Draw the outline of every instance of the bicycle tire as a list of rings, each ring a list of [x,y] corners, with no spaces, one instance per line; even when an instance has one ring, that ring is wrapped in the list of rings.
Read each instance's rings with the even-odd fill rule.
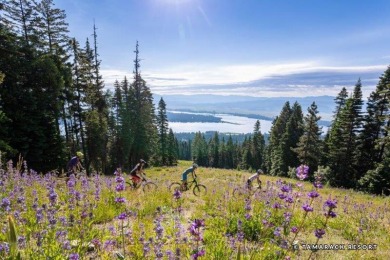
[[[237,199],[243,196],[249,196],[249,197],[253,195],[254,195],[255,191],[249,190],[251,191],[241,188],[235,188],[233,191],[233,197]]]
[[[170,183],[169,189],[172,193],[173,192],[177,190],[178,190],[182,191],[181,186],[182,188],[181,183],[175,182],[171,184]]]
[[[193,189],[193,194],[196,196],[205,195],[207,194],[207,190],[206,186],[205,186],[201,184],[197,184],[199,185],[195,185]]]
[[[152,182],[148,182],[144,184],[143,189],[144,192],[153,191],[157,190],[158,187],[157,184],[156,184]]]

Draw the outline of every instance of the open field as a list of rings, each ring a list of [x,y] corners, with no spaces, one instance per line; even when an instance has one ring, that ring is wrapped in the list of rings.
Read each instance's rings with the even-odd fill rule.
[[[19,253],[22,259],[188,259],[308,259],[390,259],[390,198],[358,193],[352,191],[325,187],[317,190],[309,182],[265,176],[261,176],[264,190],[252,196],[232,197],[233,189],[243,184],[251,173],[200,167],[197,172],[199,182],[207,186],[208,194],[198,197],[190,191],[173,194],[167,188],[170,183],[180,180],[182,171],[190,166],[190,162],[181,161],[177,167],[149,168],[145,170],[148,178],[158,184],[157,191],[130,190],[123,181],[122,176],[60,179],[49,175],[41,176],[14,169],[1,171],[0,193],[1,209],[0,258],[4,259],[10,256],[16,257]],[[322,248],[334,246],[340,250],[304,250],[307,245]]]

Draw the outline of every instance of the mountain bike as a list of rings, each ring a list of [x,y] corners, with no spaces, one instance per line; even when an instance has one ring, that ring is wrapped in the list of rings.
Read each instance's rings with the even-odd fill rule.
[[[172,183],[169,187],[169,190],[173,192],[177,190],[179,190],[182,192],[189,190],[193,187],[193,193],[195,196],[199,196],[207,194],[207,190],[206,186],[198,183],[197,178],[194,178],[192,181],[187,183],[187,187],[182,183],[176,182]]]
[[[256,186],[258,187],[253,187],[249,189],[247,185],[243,185],[245,186],[241,186],[234,188],[233,193],[233,197],[237,199],[243,196],[248,196],[248,197],[253,195],[257,192],[261,191],[261,185]]]
[[[136,190],[142,187],[143,192],[154,191],[158,188],[158,185],[151,181],[146,179],[146,178],[143,174],[141,180],[141,181],[137,183],[134,182],[130,176],[130,181],[126,181],[127,190],[128,189]]]

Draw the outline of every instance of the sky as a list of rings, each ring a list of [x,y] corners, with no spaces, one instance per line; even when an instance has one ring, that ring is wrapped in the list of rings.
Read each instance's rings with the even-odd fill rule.
[[[138,40],[141,62],[141,74],[153,93],[162,95],[177,94],[199,94],[242,95],[262,97],[297,97],[326,95],[335,96],[344,87],[351,91],[360,77],[365,98],[374,90],[379,78],[390,63],[390,0],[217,0],[54,0],[55,7],[65,10],[70,31],[70,36],[75,37],[83,47],[87,37],[92,40],[93,27],[94,21],[97,28],[99,57],[102,61],[101,68],[106,87],[110,88],[115,80],[122,81],[125,76],[132,78],[135,45]]]

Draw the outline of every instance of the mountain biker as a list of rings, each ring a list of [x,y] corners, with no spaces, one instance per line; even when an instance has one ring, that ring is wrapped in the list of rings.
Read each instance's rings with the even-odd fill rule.
[[[195,171],[198,167],[199,166],[195,163],[193,163],[193,165],[189,168],[185,170],[182,174],[182,184],[186,190],[188,189],[187,184],[187,176],[190,172],[191,173],[193,178],[195,179],[197,176],[195,172]]]
[[[263,174],[263,171],[260,169],[258,169],[257,172],[248,178],[246,185],[249,190],[251,190],[253,181],[257,179],[258,186],[259,186],[260,188],[262,183],[260,179],[260,174]]]
[[[140,159],[139,163],[136,165],[130,173],[132,181],[135,187],[143,178],[142,174],[146,175],[143,171],[144,166],[147,164],[145,160],[141,159]]]
[[[68,178],[71,174],[75,174],[75,176],[77,172],[79,172],[84,169],[81,164],[81,161],[80,161],[84,156],[85,155],[81,152],[77,152],[76,155],[77,156],[72,157],[67,164],[67,176]]]

